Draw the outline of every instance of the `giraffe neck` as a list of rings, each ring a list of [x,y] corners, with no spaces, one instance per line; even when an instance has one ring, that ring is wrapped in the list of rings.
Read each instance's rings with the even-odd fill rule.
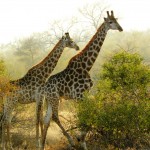
[[[36,78],[36,82],[40,82],[40,81],[45,82],[46,80],[52,72],[57,64],[58,61],[62,53],[64,48],[65,48],[64,45],[61,40],[60,40],[53,49],[47,56],[48,57],[44,57],[46,58],[44,59],[39,63],[31,68],[24,77],[18,80],[21,84],[28,81],[31,82],[33,81],[31,80]],[[40,83],[36,83],[38,84]]]
[[[85,69],[83,70],[90,71],[96,59],[97,58],[102,46],[107,34],[108,29],[105,24],[104,22],[98,29],[94,36],[92,38],[86,46],[80,53],[75,56],[70,60],[69,65],[68,67],[81,66],[83,66],[81,67]],[[78,64],[80,63],[80,65],[76,65]]]

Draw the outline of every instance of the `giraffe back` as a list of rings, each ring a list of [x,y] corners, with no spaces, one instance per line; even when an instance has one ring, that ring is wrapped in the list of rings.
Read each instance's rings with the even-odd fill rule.
[[[59,73],[50,77],[46,83],[44,87],[44,92],[45,90],[46,94],[51,95],[56,93],[61,97],[72,99],[81,99],[83,95],[83,92],[90,89],[91,88],[93,84],[91,79],[89,73],[82,69],[66,68],[66,69]],[[55,89],[54,91],[50,88],[53,87],[55,87]]]

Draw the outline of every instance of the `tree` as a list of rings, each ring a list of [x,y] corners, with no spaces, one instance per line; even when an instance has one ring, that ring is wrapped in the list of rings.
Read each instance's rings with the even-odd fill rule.
[[[150,86],[150,68],[143,63],[143,59],[139,56],[141,55],[135,53],[133,54],[124,51],[116,54],[107,62],[103,64],[103,69],[99,76],[99,80],[93,94],[86,94],[81,103],[79,103],[78,115],[79,119],[79,125],[92,131],[93,135],[89,138],[98,137],[97,141],[108,146],[109,145],[113,145],[114,147],[121,148],[134,147],[137,149],[146,147],[150,147],[149,139],[150,139],[149,132],[150,134],[150,96],[149,92]]]
[[[33,35],[27,38],[25,38],[21,40],[19,40],[15,43],[16,49],[14,53],[17,56],[19,56],[19,60],[24,62],[27,63],[27,67],[31,67],[32,66],[36,63],[38,58],[37,56],[41,53],[46,49],[46,42],[44,38],[45,32],[44,34],[36,33],[38,34],[33,34]]]
[[[84,22],[87,24],[89,24],[90,29],[91,27],[95,29],[93,30],[97,30],[100,24],[103,20],[102,20],[104,16],[103,15],[106,10],[108,7],[105,2],[102,1],[101,3],[97,2],[99,3],[94,3],[91,5],[87,5],[89,4],[85,5],[82,9],[79,9],[79,11],[84,18]]]
[[[3,100],[5,99],[6,95],[10,94],[10,91],[14,89],[15,87],[9,83],[9,77],[6,70],[5,64],[3,60],[0,60],[0,112],[2,112],[2,108]]]

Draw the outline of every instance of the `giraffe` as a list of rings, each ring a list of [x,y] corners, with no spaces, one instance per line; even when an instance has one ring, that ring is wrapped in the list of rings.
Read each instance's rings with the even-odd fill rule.
[[[16,103],[26,104],[34,102],[36,102],[36,94],[38,87],[45,83],[46,80],[50,74],[54,69],[64,49],[64,48],[68,47],[69,48],[74,48],[75,50],[79,50],[79,46],[72,40],[69,34],[70,33],[65,33],[65,35],[61,38],[53,49],[47,56],[47,57],[42,60],[41,62],[34,66],[27,72],[25,76],[15,81],[11,81],[11,83],[16,85],[18,88],[17,90],[13,91],[11,96],[8,96],[4,105],[4,111],[2,119],[3,128],[2,139],[5,139],[4,138],[4,132],[5,128],[4,123],[6,123],[7,129],[8,142],[9,141],[10,141],[9,133],[9,129],[10,119],[11,121],[10,115]],[[38,141],[39,133],[36,125],[36,141]],[[3,140],[3,144],[4,142],[4,140]]]
[[[104,18],[104,21],[95,34],[89,42],[82,51],[73,57],[72,58],[69,62],[67,67],[62,71],[48,78],[47,82],[39,89],[40,96],[38,97],[44,97],[47,102],[48,106],[47,107],[47,112],[45,116],[44,125],[43,137],[42,142],[42,147],[44,150],[44,146],[47,132],[50,122],[51,117],[61,129],[63,133],[67,138],[71,146],[74,147],[74,143],[72,139],[68,133],[66,132],[59,119],[58,114],[59,99],[62,97],[70,99],[81,100],[83,96],[83,94],[86,90],[89,91],[93,84],[92,80],[91,80],[89,72],[91,69],[100,51],[109,29],[121,31],[123,31],[122,27],[119,24],[114,16],[113,12],[112,10],[110,15],[108,11],[107,12],[107,18]],[[86,150],[87,150],[86,144],[84,140],[84,138],[86,134],[85,133],[82,142],[81,140],[82,147]],[[39,98],[40,101],[43,98]],[[38,104],[42,104],[42,101],[41,103]]]

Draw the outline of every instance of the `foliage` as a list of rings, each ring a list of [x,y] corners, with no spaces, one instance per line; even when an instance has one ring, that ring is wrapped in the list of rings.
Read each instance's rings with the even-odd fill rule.
[[[0,96],[4,95],[1,93],[5,93],[6,90],[7,92],[7,83],[6,85],[7,81],[6,73],[5,66],[3,60],[0,60]]]
[[[5,65],[3,60],[1,60],[0,63],[0,104],[4,103],[3,102],[3,98],[4,99],[6,95],[10,94],[10,91],[16,88],[15,86],[11,85],[9,81],[9,77],[7,73]],[[1,107],[0,110],[1,112]]]
[[[80,126],[88,129],[93,132],[91,138],[99,137],[97,139],[101,144],[110,145],[120,148],[134,147],[138,149],[143,146],[148,146],[150,138],[149,134],[150,132],[150,97],[149,93],[150,79],[150,71],[149,67],[143,64],[142,59],[138,54],[134,54],[128,53],[123,51],[114,55],[108,62],[103,65],[103,70],[100,75],[99,81],[97,82],[96,91],[94,94],[90,94],[86,93],[84,97],[82,102],[79,103],[78,111],[79,123]]]
[[[1,59],[0,64],[0,113],[2,110],[2,99],[5,92],[7,88],[6,83],[5,85],[6,81],[5,83],[6,80],[4,80],[5,68],[4,63]]]
[[[16,47],[15,50],[14,55],[19,56],[19,60],[26,63],[28,67],[30,67],[36,63],[37,62],[37,58],[39,58],[36,56],[40,56],[39,54],[46,50],[46,43],[47,41],[44,36],[45,36],[45,33],[41,34],[39,33],[35,33],[37,34],[32,34],[30,37],[21,39],[22,40],[18,40],[15,44],[16,44],[15,47]]]

